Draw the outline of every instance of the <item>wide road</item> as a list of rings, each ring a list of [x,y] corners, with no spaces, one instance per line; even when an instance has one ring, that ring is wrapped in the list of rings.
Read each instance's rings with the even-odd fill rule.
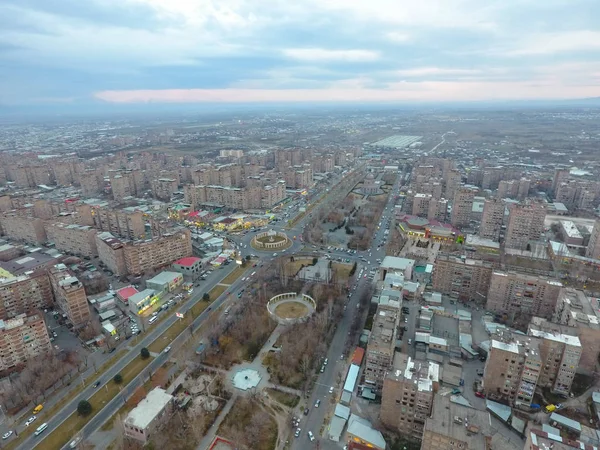
[[[97,388],[87,387],[51,418],[46,420],[48,428],[41,436],[29,435],[16,449],[29,450],[38,446],[43,442],[44,437],[50,434],[76,410],[79,401],[89,399],[98,389],[102,389],[106,383],[110,382],[116,374],[120,373],[129,363],[139,356],[141,348],[148,346],[157,339],[178,319],[172,315],[147,331],[143,336],[127,341],[130,351],[120,359],[104,373]],[[123,388],[122,392],[107,404],[101,411],[96,414],[84,428],[80,434],[84,439],[96,430],[120,408],[124,402],[147,377],[150,371],[154,371],[165,362],[167,355],[161,354],[135,379]],[[186,312],[201,300],[202,293],[209,291],[237,266],[233,264],[214,271],[200,287],[196,287],[191,298],[178,307],[177,311]],[[201,314],[194,322],[194,329],[198,328],[209,314],[210,310],[219,308],[229,296],[228,292],[234,293],[245,284],[239,279],[214,301],[211,307]],[[306,223],[311,218],[308,214],[291,229],[284,231],[291,237],[296,235],[299,239],[293,241],[293,245],[284,253],[276,252],[280,254],[291,253],[301,251],[304,245],[299,238]],[[253,253],[265,260],[274,259],[272,255],[273,251],[265,252],[260,252],[250,247],[249,243],[254,233],[229,239],[239,243],[248,246],[241,251],[244,256]],[[182,344],[187,336],[180,336],[171,345],[175,347]],[[34,422],[33,426],[38,426],[42,423]],[[283,225],[276,228],[283,231]],[[331,256],[339,256],[337,252]],[[346,259],[351,256],[345,255]]]
[[[40,436],[29,435],[17,448],[30,450],[36,446],[75,411],[80,400],[88,400],[98,389],[102,389],[105,384],[111,381],[114,376],[119,373],[133,360],[138,357],[142,348],[150,345],[178,319],[173,315],[153,326],[149,326],[146,333],[124,342],[123,345],[127,345],[132,349],[106,371],[99,380],[101,384],[97,389],[89,386],[83,390],[50,419],[46,419],[49,428]],[[202,294],[213,288],[218,282],[232,271],[236,267],[235,263],[221,269],[213,271],[201,286],[195,288],[192,296],[177,307],[177,311],[185,312],[201,300]],[[223,295],[213,303],[213,308],[217,308],[225,299],[227,295]],[[37,421],[29,426],[36,427],[42,424]],[[18,431],[25,428],[23,423]],[[205,313],[198,317],[204,319]],[[129,386],[123,389],[125,393]]]
[[[291,450],[303,450],[309,448],[316,448],[317,441],[311,443],[308,437],[308,431],[312,431],[318,441],[320,449],[339,449],[344,446],[343,442],[337,443],[330,440],[326,436],[329,423],[325,423],[325,417],[331,418],[333,407],[330,403],[332,395],[339,399],[341,394],[351,355],[343,354],[348,333],[350,329],[356,313],[359,300],[365,290],[370,289],[371,283],[365,278],[366,274],[371,268],[380,266],[377,260],[385,258],[385,245],[389,235],[385,235],[386,223],[393,219],[394,207],[394,199],[399,190],[398,180],[389,195],[388,202],[380,220],[381,225],[373,237],[370,250],[359,252],[352,256],[362,261],[357,270],[357,274],[364,268],[363,276],[356,280],[356,289],[352,291],[345,314],[339,323],[333,339],[327,353],[328,363],[323,373],[319,374],[316,384],[309,401],[309,416],[302,416],[300,424],[302,431],[300,437],[293,440]],[[343,375],[341,385],[336,383],[339,372]],[[322,401],[318,408],[314,406],[318,398]],[[334,395],[329,393],[329,388],[334,386]],[[319,435],[323,425],[324,436]],[[359,342],[353,342],[351,348],[355,347]],[[366,264],[362,259],[366,259]]]

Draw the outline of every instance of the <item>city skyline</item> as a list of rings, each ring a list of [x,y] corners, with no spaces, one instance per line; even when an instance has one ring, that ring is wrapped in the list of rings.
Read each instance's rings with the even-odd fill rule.
[[[275,1],[256,3],[235,0],[190,2],[147,0],[71,2],[48,3],[37,0],[21,1],[7,0],[0,8],[3,18],[0,46],[5,81],[0,89],[0,106],[107,104],[324,102],[406,102],[518,100],[587,98],[600,96],[599,76],[600,28],[594,20],[600,12],[600,6],[591,0],[539,2],[487,2],[485,6],[470,0],[455,2],[451,8],[436,0],[414,3],[377,0],[373,2],[347,1],[318,2],[309,0],[297,4]]]

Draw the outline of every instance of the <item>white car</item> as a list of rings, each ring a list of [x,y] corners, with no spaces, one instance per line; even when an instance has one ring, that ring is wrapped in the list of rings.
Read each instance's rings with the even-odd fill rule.
[[[9,431],[4,434],[3,434],[2,438],[3,440],[8,439],[11,435],[12,437],[13,431],[14,430],[9,430]]]
[[[164,353],[168,353],[171,349],[171,346],[167,346],[164,350]]]
[[[334,390],[334,387],[333,386],[329,388],[329,394],[333,394]]]
[[[317,399],[314,406],[316,407],[314,408],[318,408],[320,405],[320,401],[321,403],[320,399]]]
[[[28,426],[36,420],[36,416],[32,416],[25,422],[25,426]]]
[[[308,434],[310,441],[314,441],[315,439],[315,438],[312,432],[310,431],[308,431]]]

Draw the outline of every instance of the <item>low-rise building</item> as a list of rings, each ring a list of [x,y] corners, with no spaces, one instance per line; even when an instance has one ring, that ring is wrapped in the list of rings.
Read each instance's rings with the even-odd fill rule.
[[[446,450],[450,449],[473,450],[491,450],[491,437],[496,431],[491,429],[491,420],[488,412],[478,410],[452,402],[448,396],[435,395],[431,416],[425,422],[421,450]]]
[[[130,311],[137,315],[140,315],[147,310],[153,305],[157,303],[160,299],[153,289],[146,289],[142,291],[129,296],[128,300],[129,306]]]
[[[0,320],[0,371],[10,369],[24,363],[29,359],[42,355],[52,349],[51,344],[46,325],[42,316],[36,313],[31,315],[21,314],[11,319],[4,320]]]
[[[160,273],[154,277],[146,281],[147,288],[152,289],[156,292],[157,295],[162,295],[168,292],[171,292],[181,285],[183,282],[183,274],[176,272],[165,271]]]
[[[162,389],[158,387],[151,390],[148,394],[127,416],[123,423],[124,427],[125,436],[136,440],[145,444],[160,425],[166,421],[172,411],[173,403],[173,396],[167,393]]]
[[[202,260],[199,258],[191,256],[182,258],[174,262],[172,266],[175,271],[179,272],[188,277],[195,278],[199,275],[202,270]]]

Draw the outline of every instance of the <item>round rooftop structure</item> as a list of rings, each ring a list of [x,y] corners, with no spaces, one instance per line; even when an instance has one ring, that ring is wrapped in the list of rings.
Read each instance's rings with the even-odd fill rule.
[[[278,295],[270,299],[267,304],[267,308],[270,316],[280,324],[293,324],[306,321],[316,310],[316,303],[313,298],[305,294],[298,294],[293,292]]]

